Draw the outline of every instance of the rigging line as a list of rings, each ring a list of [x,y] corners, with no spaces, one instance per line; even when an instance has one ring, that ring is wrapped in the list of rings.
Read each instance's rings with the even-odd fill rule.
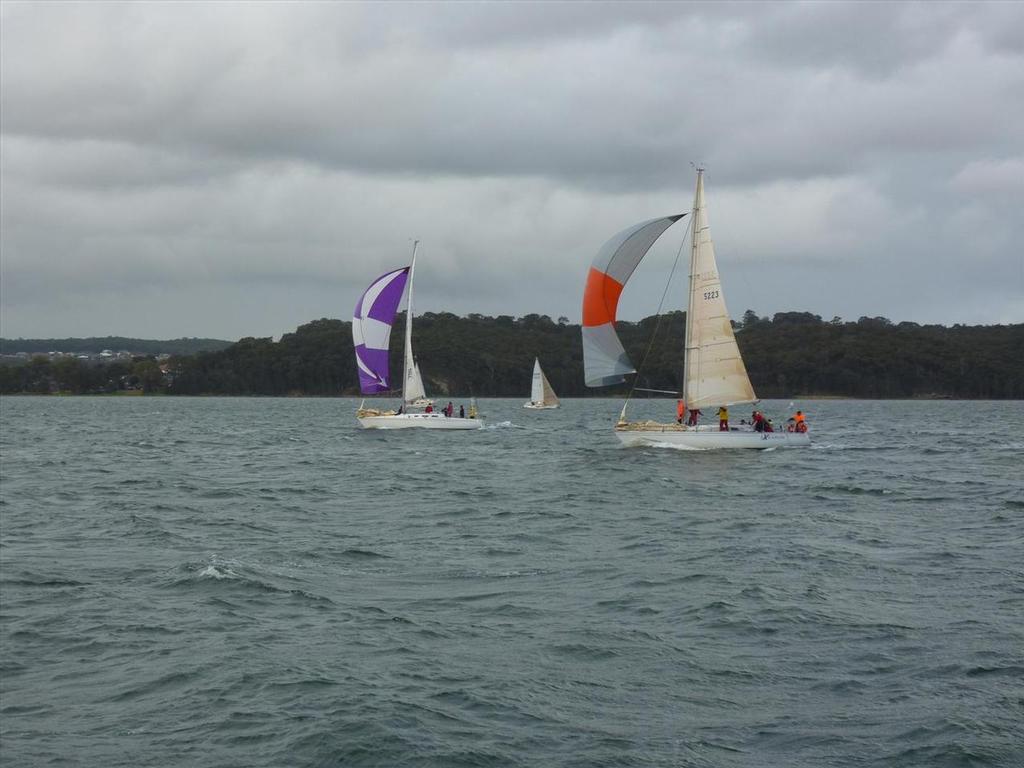
[[[689,232],[693,221],[693,217],[691,217],[685,231],[678,250],[657,310],[657,317],[656,324],[649,343],[634,378],[633,383],[626,398],[626,404],[631,399],[640,379],[640,375],[651,351],[661,323],[662,317],[661,311],[669,289],[681,255],[686,240],[686,236]]]

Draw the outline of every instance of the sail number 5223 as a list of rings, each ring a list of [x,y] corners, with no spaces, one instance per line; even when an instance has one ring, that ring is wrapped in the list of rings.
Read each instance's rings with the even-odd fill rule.
[[[712,291],[707,291],[703,293],[704,300],[708,300],[715,299],[719,297],[719,290],[714,290]]]

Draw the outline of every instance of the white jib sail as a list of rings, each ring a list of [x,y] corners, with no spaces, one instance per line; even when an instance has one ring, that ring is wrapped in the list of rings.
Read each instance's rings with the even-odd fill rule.
[[[710,232],[704,198],[703,169],[698,171],[693,213],[690,291],[686,321],[687,325],[684,369],[685,383],[684,396],[687,408],[695,409],[716,406],[756,402],[757,398],[754,392],[736,342],[723,294]]]
[[[543,395],[543,401],[544,405],[559,405],[559,400],[545,375],[541,370],[541,379]]]

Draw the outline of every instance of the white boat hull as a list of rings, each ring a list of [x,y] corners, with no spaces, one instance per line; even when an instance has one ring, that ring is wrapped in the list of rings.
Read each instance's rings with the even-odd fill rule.
[[[447,417],[440,413],[404,413],[400,414],[361,416],[357,418],[361,427],[367,429],[383,429],[387,430],[417,428],[451,430],[474,430],[483,428],[484,424],[481,419]]]
[[[555,409],[559,408],[559,404],[551,404],[547,405],[541,404],[537,404],[532,402],[528,402],[523,405],[523,409],[540,410]]]
[[[670,425],[633,426],[624,428],[616,427],[615,433],[624,446],[670,447],[697,450],[791,448],[808,447],[811,442],[809,433],[785,432],[758,432],[751,430],[740,430],[720,431],[715,427],[693,429]]]

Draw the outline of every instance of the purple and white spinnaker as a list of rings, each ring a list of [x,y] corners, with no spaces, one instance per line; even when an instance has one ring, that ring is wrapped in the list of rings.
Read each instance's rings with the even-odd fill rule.
[[[390,335],[396,312],[404,291],[410,267],[404,267],[385,274],[374,281],[363,294],[355,307],[352,328],[361,392],[366,395],[390,390],[390,378],[388,352]]]

